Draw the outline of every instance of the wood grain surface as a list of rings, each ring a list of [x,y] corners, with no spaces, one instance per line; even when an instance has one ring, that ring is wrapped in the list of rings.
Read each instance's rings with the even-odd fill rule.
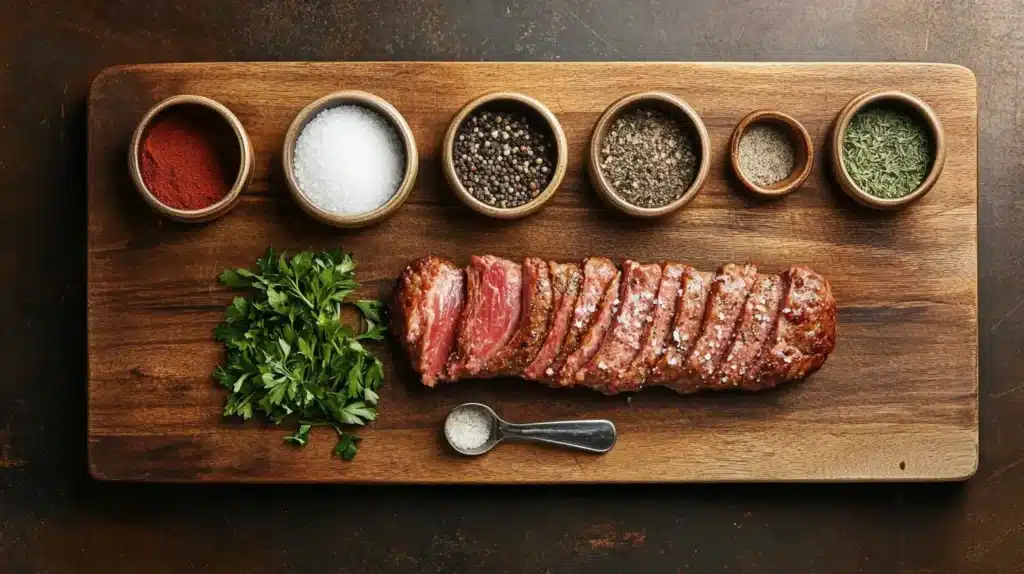
[[[108,69],[94,81],[88,104],[88,430],[90,469],[100,479],[155,481],[375,482],[528,482],[953,480],[972,475],[978,461],[977,292],[977,108],[975,76],[963,67],[921,64],[581,64],[324,63],[149,65]],[[268,245],[290,250],[340,246],[355,253],[365,296],[390,296],[394,280],[407,262],[423,254],[445,255],[463,263],[474,252],[571,261],[593,254],[647,261],[677,259],[709,271],[722,262],[754,260],[770,271],[803,262],[830,278],[839,304],[838,348],[818,375],[774,392],[685,397],[659,389],[611,399],[583,390],[558,391],[518,380],[467,382],[432,390],[420,388],[401,355],[389,346],[380,347],[387,374],[379,421],[364,431],[360,454],[352,465],[329,458],[332,438],[316,432],[308,447],[299,451],[281,442],[282,429],[221,421],[224,394],[208,376],[223,355],[210,335],[232,295],[215,282],[223,267],[250,266]],[[374,92],[396,105],[416,135],[421,160],[419,178],[409,201],[394,217],[366,230],[337,230],[312,221],[289,198],[279,166],[281,143],[290,120],[305,104],[330,91],[352,88]],[[496,88],[522,91],[546,103],[563,123],[570,149],[568,173],[558,194],[544,210],[524,221],[502,222],[483,218],[457,202],[441,177],[439,146],[446,124],[467,100]],[[148,106],[178,92],[209,96],[228,106],[247,127],[256,156],[254,181],[233,213],[200,227],[174,223],[151,214],[131,186],[124,155],[132,130]],[[592,128],[605,107],[626,93],[651,89],[670,91],[694,106],[709,128],[713,157],[707,185],[690,205],[662,222],[627,221],[601,204],[585,179],[583,154]],[[911,91],[932,105],[946,128],[948,152],[944,173],[931,194],[905,211],[885,215],[858,207],[830,182],[823,148],[832,118],[851,97],[883,85]],[[574,455],[534,446],[506,444],[481,459],[460,459],[443,449],[438,427],[449,408],[470,400],[488,403],[510,421],[579,417],[610,417],[621,432],[618,446],[605,456]],[[817,149],[815,168],[803,189],[777,202],[763,203],[742,196],[725,163],[729,134],[742,116],[761,107],[789,113],[805,124]]]

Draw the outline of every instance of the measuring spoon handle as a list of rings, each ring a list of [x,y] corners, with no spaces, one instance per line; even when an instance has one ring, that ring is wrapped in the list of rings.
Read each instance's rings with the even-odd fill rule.
[[[504,438],[536,441],[597,453],[604,453],[612,448],[616,440],[616,430],[613,424],[607,420],[581,420],[579,421],[564,421],[521,424],[504,423],[500,425],[499,430]]]

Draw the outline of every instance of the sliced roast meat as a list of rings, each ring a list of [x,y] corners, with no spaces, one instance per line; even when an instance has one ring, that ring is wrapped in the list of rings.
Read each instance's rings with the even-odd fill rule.
[[[400,277],[392,313],[393,329],[426,386],[434,386],[438,381],[511,375],[525,377],[557,386],[587,386],[609,394],[660,384],[682,393],[731,389],[758,390],[808,376],[819,369],[834,349],[836,333],[836,303],[828,280],[804,266],[792,266],[779,275],[758,275],[755,265],[723,265],[714,276],[681,264],[643,265],[626,260],[622,273],[606,258],[588,258],[581,266],[528,259],[522,265],[494,256],[473,257],[465,270],[444,259],[427,256],[411,263]]]
[[[806,377],[821,367],[835,346],[836,326],[836,307],[830,284],[825,278],[804,266],[793,266],[783,274],[782,282],[787,286],[775,327],[764,354],[754,367],[749,369],[742,385],[745,390],[758,390],[775,386],[783,382]]]
[[[745,376],[760,360],[765,342],[774,328],[780,309],[780,304],[783,294],[783,286],[781,278],[776,275],[759,275],[751,288],[734,334],[732,345],[717,372],[713,375],[711,389],[728,389],[740,387]]]
[[[522,300],[522,272],[519,264],[502,258],[487,255],[472,257],[466,271],[467,296],[466,301],[458,329],[455,352],[451,355],[447,368],[447,377],[451,380],[475,377],[484,367],[489,359],[509,341],[518,323]]]
[[[411,358],[414,369],[421,375],[424,386],[433,387],[442,373],[454,343],[456,330],[465,300],[465,283],[463,270],[450,261],[435,257],[424,257],[411,263],[400,276],[392,318],[392,325]]]
[[[631,386],[635,388],[639,383],[631,385],[622,381],[640,348],[640,341],[646,325],[652,320],[651,311],[661,279],[661,266],[657,264],[644,265],[628,260],[623,263],[622,284],[619,309],[597,351],[587,364],[575,374],[577,383],[606,394],[614,394],[622,391],[621,387]]]
[[[699,391],[699,377],[694,377],[686,372],[686,359],[700,335],[713,278],[713,274],[700,272],[689,266],[685,266],[676,306],[676,310],[670,335],[666,343],[665,351],[658,360],[648,378],[647,385],[663,385],[682,393]]]
[[[651,321],[647,322],[640,344],[640,348],[629,369],[619,382],[619,391],[636,391],[643,386],[650,371],[664,353],[675,312],[683,277],[687,267],[677,263],[667,262],[663,264],[661,281],[651,311]]]
[[[527,258],[522,265],[522,298],[521,313],[516,331],[507,344],[491,357],[485,366],[477,376],[520,376],[537,354],[548,333],[552,308],[552,285],[549,268],[545,260],[534,258]]]
[[[685,362],[686,379],[696,381],[698,376],[701,389],[710,387],[713,375],[718,368],[731,343],[734,330],[757,272],[756,266],[751,264],[738,265],[732,263],[721,266],[712,284],[701,333]]]
[[[560,378],[561,372],[569,357],[577,351],[591,325],[602,299],[608,291],[613,280],[617,277],[618,271],[611,260],[601,257],[586,258],[583,264],[583,279],[570,321],[568,330],[558,353],[545,370],[546,381],[558,386],[563,385]],[[563,384],[572,384],[570,378]]]
[[[577,349],[568,356],[558,375],[558,386],[573,386],[576,382],[575,375],[577,371],[587,364],[597,351],[609,329],[620,304],[620,290],[621,274],[616,270],[614,277],[598,304],[596,312]]]
[[[554,371],[549,374],[545,372],[557,355],[567,334],[582,281],[582,271],[577,264],[561,264],[554,262],[548,263],[552,286],[552,317],[549,331],[537,355],[524,372],[524,377],[529,380],[540,381],[549,381],[553,379]]]

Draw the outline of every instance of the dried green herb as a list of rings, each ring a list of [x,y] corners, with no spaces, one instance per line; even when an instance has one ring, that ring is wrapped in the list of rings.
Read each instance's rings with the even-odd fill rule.
[[[331,426],[339,437],[333,453],[347,461],[355,456],[359,438],[345,429],[377,419],[378,392],[383,380],[383,364],[362,345],[363,341],[384,339],[384,305],[378,301],[361,300],[352,302],[362,315],[364,324],[360,334],[340,322],[340,307],[359,284],[355,281],[355,264],[350,254],[333,251],[318,253],[302,252],[290,258],[268,249],[265,257],[258,259],[258,272],[242,269],[223,271],[219,280],[233,289],[251,291],[250,298],[237,297],[227,309],[225,321],[215,329],[215,337],[226,345],[227,359],[213,375],[229,393],[223,415],[248,419],[261,412],[274,424],[295,420],[296,432],[283,437],[286,442],[306,446],[312,426]]]
[[[879,198],[892,199],[904,196],[916,189],[926,177],[931,161],[931,144],[928,131],[920,120],[890,108],[876,106],[861,111],[853,117],[846,131],[843,143],[843,158],[848,172],[856,185],[866,192]]]

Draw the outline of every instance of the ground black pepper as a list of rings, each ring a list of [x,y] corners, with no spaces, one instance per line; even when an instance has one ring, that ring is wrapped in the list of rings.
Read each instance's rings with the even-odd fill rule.
[[[484,203],[501,208],[512,208],[526,203],[539,195],[551,181],[554,169],[555,150],[548,132],[522,114],[499,111],[482,110],[473,113],[462,122],[455,137],[453,159],[456,176],[469,193]]]
[[[666,205],[683,195],[695,178],[697,161],[692,137],[677,120],[659,110],[641,108],[626,112],[613,123],[604,140],[601,151],[601,167],[606,178],[619,196],[628,202],[639,207],[654,208]]]

